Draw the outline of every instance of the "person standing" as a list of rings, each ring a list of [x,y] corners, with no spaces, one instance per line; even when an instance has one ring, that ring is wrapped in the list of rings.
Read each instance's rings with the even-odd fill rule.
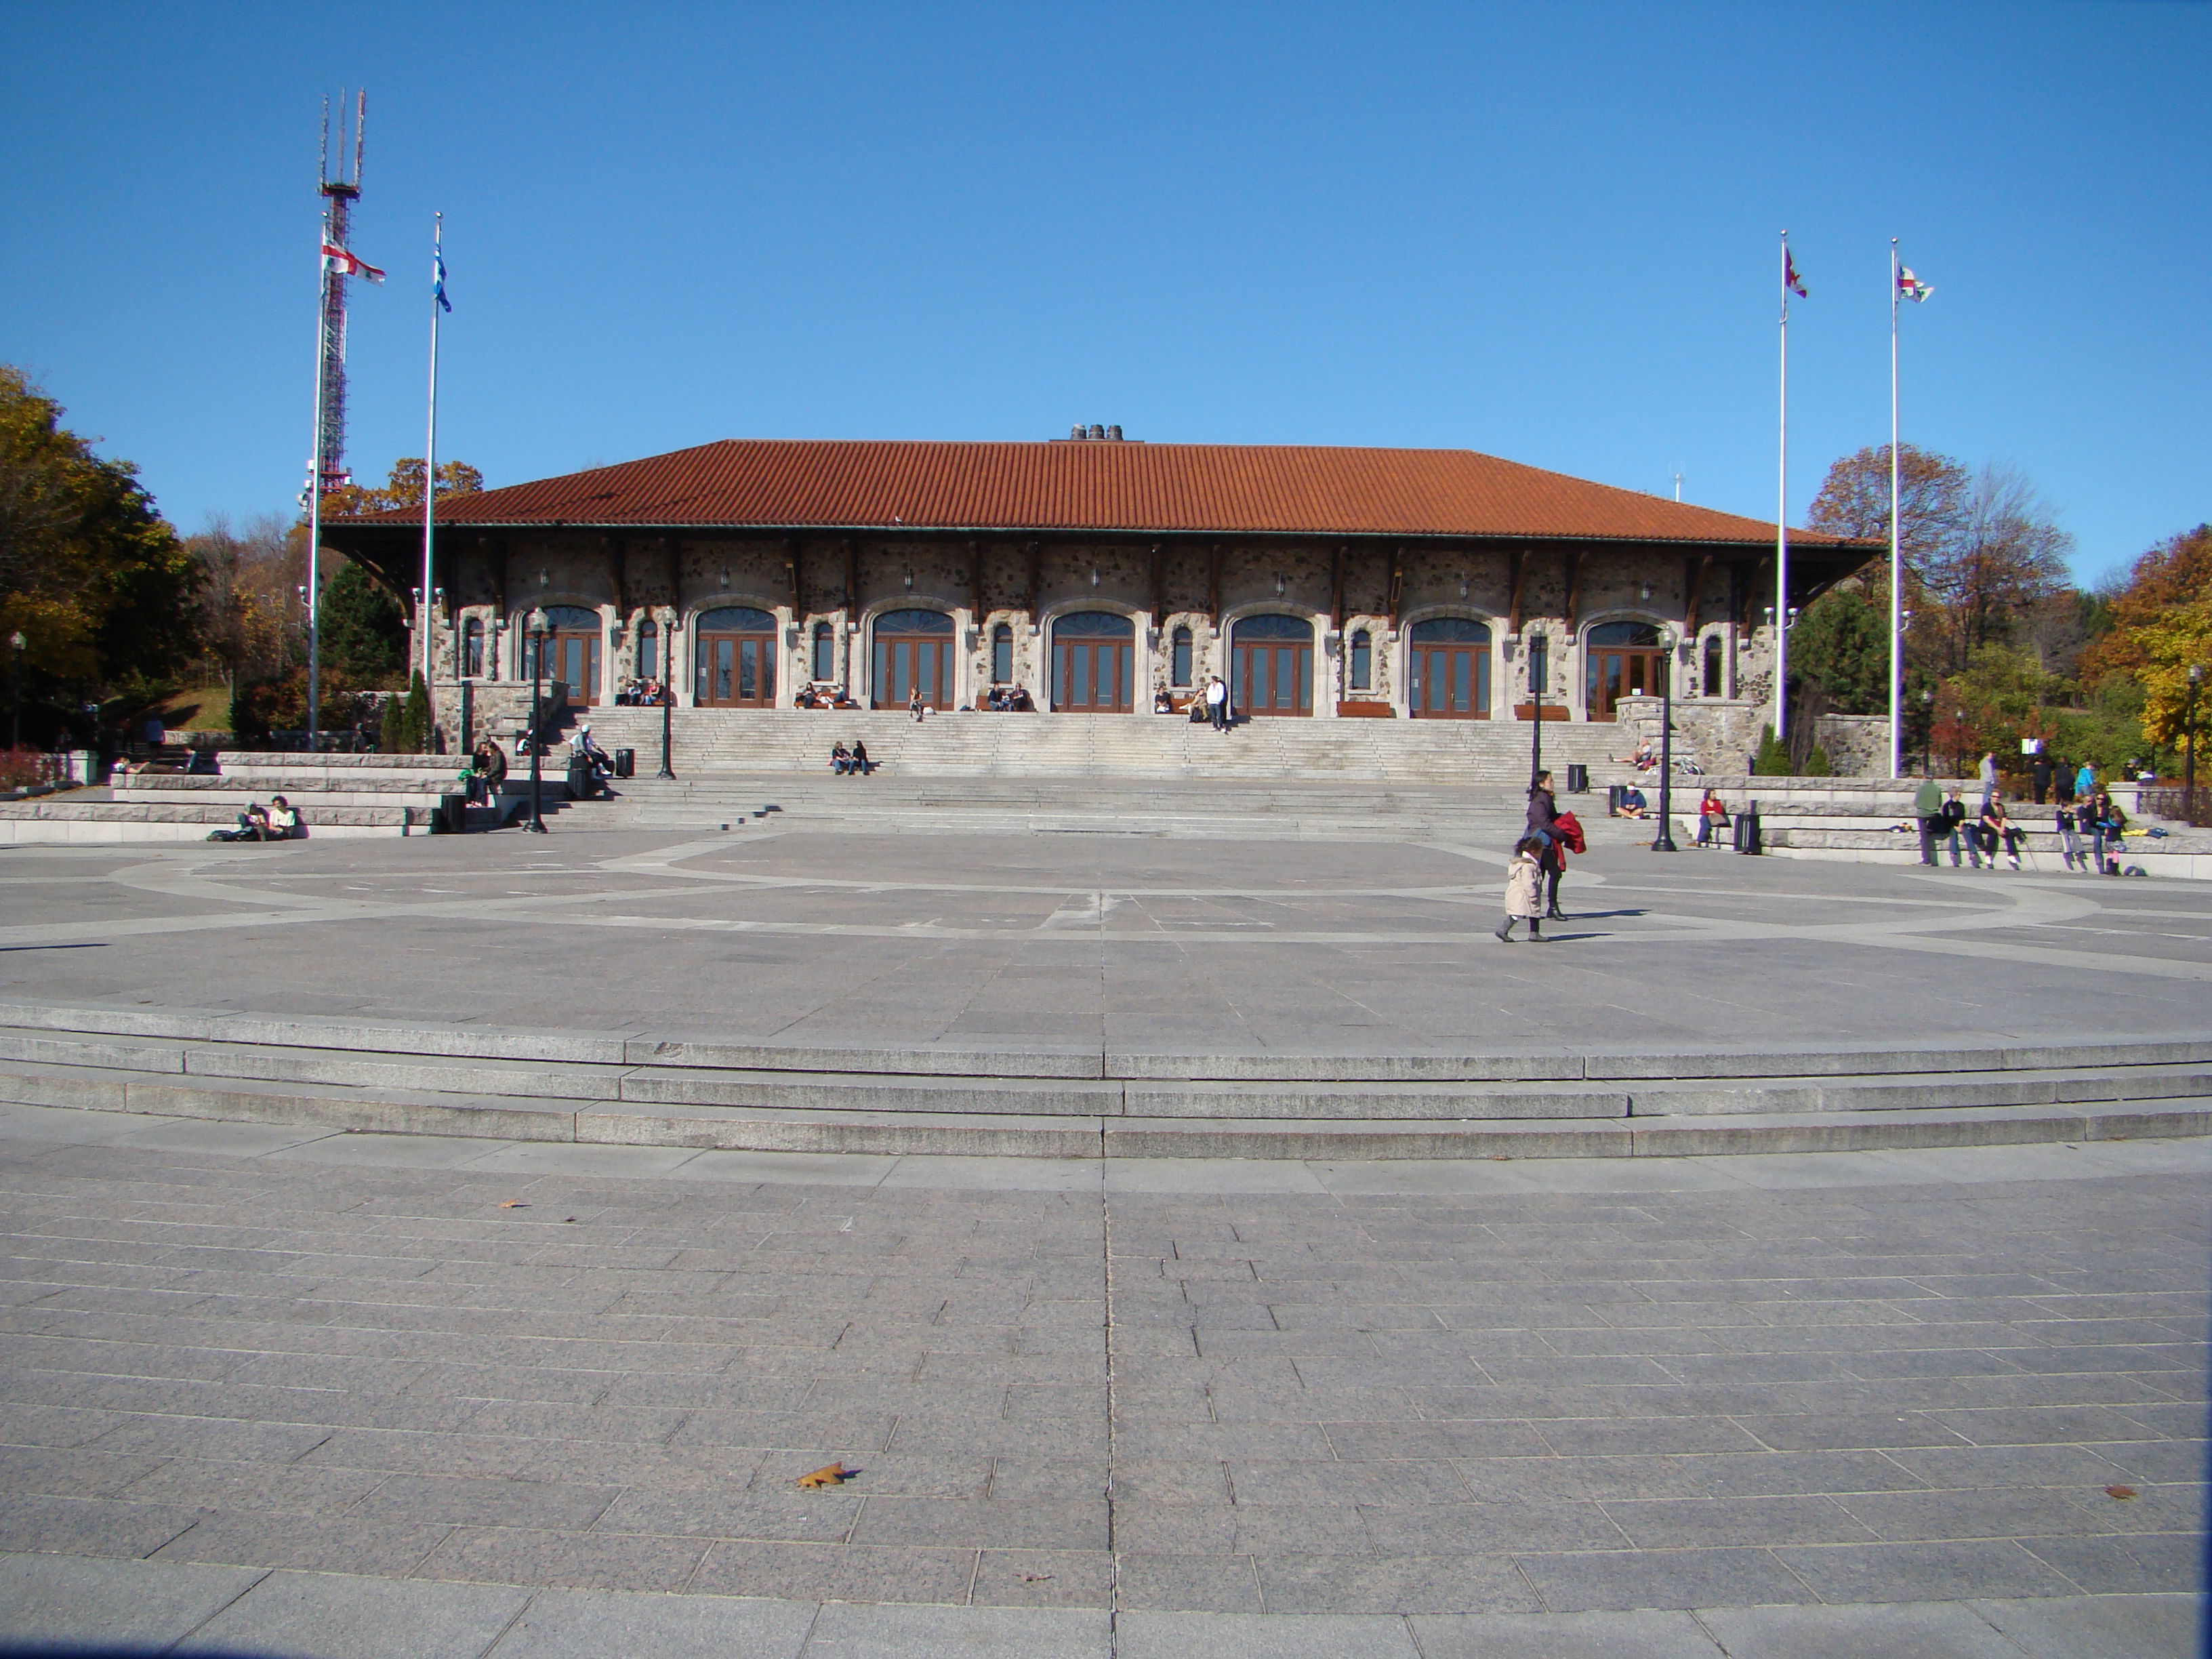
[[[1998,779],[1996,757],[1993,751],[1984,753],[1980,763],[1978,778],[1980,792],[1979,812],[1985,814],[1997,791]]]
[[[2087,802],[2093,799],[2097,786],[2094,770],[2090,763],[2085,761],[2078,769],[2074,781],[2074,794],[2078,802]]]
[[[2054,771],[2052,759],[2039,747],[2031,759],[2030,773],[2033,804],[2039,806],[2045,804],[2052,785]]]
[[[1940,786],[1931,778],[1923,781],[1916,791],[1913,799],[1913,809],[1918,827],[1922,864],[1929,866],[1937,866],[1936,842],[1941,828],[1944,794]]]
[[[1526,920],[1531,941],[1543,942],[1540,928],[1541,911],[1541,857],[1545,842],[1532,833],[1516,843],[1508,868],[1504,921],[1495,933],[1501,942],[1512,943],[1515,922]]]
[[[1210,678],[1206,692],[1208,720],[1215,731],[1226,732],[1227,696],[1225,683],[1217,673]]]
[[[2063,808],[2071,806],[2075,800],[2075,775],[2072,769],[2061,758],[2054,762],[2054,801],[2057,805]]]

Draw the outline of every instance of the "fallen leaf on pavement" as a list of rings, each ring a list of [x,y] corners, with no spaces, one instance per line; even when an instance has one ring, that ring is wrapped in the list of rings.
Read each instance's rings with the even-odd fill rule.
[[[2104,1488],[2105,1493],[2116,1500],[2123,1500],[2133,1498],[2137,1495],[2136,1489],[2124,1485],[2112,1485]]]
[[[853,1472],[847,1470],[841,1462],[815,1470],[798,1478],[797,1484],[803,1488],[817,1488],[838,1485],[850,1478]]]
[[[522,1200],[503,1200],[498,1207],[511,1209],[525,1207],[529,1207],[528,1204]]]

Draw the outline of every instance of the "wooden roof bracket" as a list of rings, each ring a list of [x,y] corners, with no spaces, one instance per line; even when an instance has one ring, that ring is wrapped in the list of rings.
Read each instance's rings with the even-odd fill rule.
[[[1684,635],[1686,639],[1694,640],[1700,627],[1702,595],[1706,578],[1714,562],[1712,555],[1709,553],[1700,556],[1686,556],[1684,560],[1685,587]]]
[[[1579,586],[1587,550],[1579,547],[1571,554],[1565,586],[1565,620],[1570,636],[1574,633],[1578,613]]]
[[[1150,549],[1150,576],[1152,613],[1152,627],[1156,632],[1164,626],[1166,609],[1164,585],[1164,549],[1162,544],[1155,542]]]
[[[1404,575],[1404,548],[1400,545],[1393,545],[1390,550],[1387,602],[1391,632],[1395,635],[1399,631],[1402,599]]]
[[[1026,614],[1032,628],[1036,626],[1042,575],[1042,555],[1040,543],[1032,539],[1026,545],[1026,577],[1025,605]]]
[[[1348,548],[1340,544],[1334,551],[1332,562],[1332,612],[1334,630],[1341,635],[1345,621],[1344,589],[1345,568]]]
[[[1220,628],[1220,580],[1221,550],[1218,543],[1208,546],[1207,586],[1208,609],[1212,630],[1218,635]]]
[[[805,616],[805,595],[802,564],[803,551],[800,544],[794,538],[784,541],[785,562],[793,623],[799,623]]]
[[[845,557],[843,601],[849,623],[852,612],[857,610],[859,585],[859,556],[857,543],[848,538],[842,544]]]
[[[982,556],[980,540],[971,538],[968,544],[969,563],[970,610],[974,626],[981,627],[984,616],[984,599]]]
[[[1523,546],[1512,550],[1509,561],[1508,635],[1517,637],[1522,630],[1522,600],[1528,550]]]

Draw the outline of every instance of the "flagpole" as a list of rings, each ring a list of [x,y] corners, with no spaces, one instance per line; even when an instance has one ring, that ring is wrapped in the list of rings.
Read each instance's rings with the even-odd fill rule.
[[[1902,656],[1900,478],[1899,401],[1899,240],[1893,237],[1890,286],[1892,332],[1890,357],[1892,430],[1890,449],[1891,516],[1889,636],[1890,648],[1888,714],[1890,775],[1893,780],[1901,775],[1901,733],[1900,724]]]
[[[427,697],[430,695],[434,669],[434,555],[439,329],[442,261],[442,213],[434,216],[434,283],[430,315],[428,419],[425,459],[422,584],[417,605],[417,623],[421,634],[422,669]]]
[[[325,462],[324,394],[327,337],[328,285],[331,279],[328,256],[319,254],[319,277],[313,439],[308,485],[309,541],[306,592],[308,658],[307,718],[310,753],[316,751],[319,726],[319,556],[320,506]],[[327,213],[321,242],[328,243]]]
[[[1786,692],[1788,613],[1787,436],[1788,394],[1787,359],[1790,264],[1786,228],[1782,234],[1782,287],[1780,319],[1779,425],[1775,629],[1775,715],[1772,732],[1778,743],[1786,737],[1787,696]]]

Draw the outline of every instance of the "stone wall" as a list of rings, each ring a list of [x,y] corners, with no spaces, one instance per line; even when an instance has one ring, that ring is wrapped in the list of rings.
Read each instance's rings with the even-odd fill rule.
[[[1333,542],[1324,538],[1164,544],[1078,533],[1050,538],[719,533],[627,535],[550,528],[445,541],[439,599],[429,617],[440,682],[457,681],[469,627],[482,630],[482,688],[515,681],[523,667],[519,620],[537,605],[578,605],[601,617],[601,683],[592,701],[609,702],[621,680],[641,676],[643,625],[652,623],[655,676],[673,682],[680,705],[691,702],[692,629],[702,612],[731,605],[763,611],[774,619],[779,705],[814,677],[816,629],[829,629],[833,680],[865,703],[871,697],[872,623],[884,612],[914,606],[942,611],[954,621],[954,703],[975,702],[992,684],[992,634],[1002,624],[1012,632],[1012,680],[1048,707],[1052,627],[1058,618],[1094,610],[1129,617],[1135,633],[1134,714],[1169,681],[1175,629],[1192,630],[1191,688],[1231,669],[1234,627],[1254,615],[1291,614],[1314,628],[1313,714],[1327,719],[1348,696],[1408,709],[1411,630],[1431,618],[1472,619],[1490,629],[1490,718],[1506,719],[1529,699],[1530,643],[1547,642],[1547,703],[1589,719],[1586,631],[1613,621],[1648,623],[1687,636],[1671,659],[1680,732],[1720,753],[1757,742],[1756,719],[1771,676],[1771,629],[1755,599],[1759,557],[1705,559],[1673,549],[1607,545],[1583,549]],[[1349,641],[1364,630],[1370,641],[1370,684],[1350,686]]]

